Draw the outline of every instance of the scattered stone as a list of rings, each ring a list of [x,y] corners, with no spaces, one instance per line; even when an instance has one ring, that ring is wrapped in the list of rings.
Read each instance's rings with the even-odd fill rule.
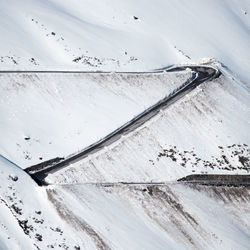
[[[13,176],[9,175],[9,177],[11,180],[16,182],[18,180],[18,176]]]
[[[35,237],[38,241],[42,241],[42,235],[38,234],[36,234]]]
[[[11,207],[17,214],[22,215],[22,211],[21,213],[22,209],[21,209],[14,204],[13,203]]]
[[[33,226],[31,225],[26,224],[28,223],[28,220],[18,220],[18,222],[20,226],[23,230],[25,234],[29,235],[30,231],[33,231]]]

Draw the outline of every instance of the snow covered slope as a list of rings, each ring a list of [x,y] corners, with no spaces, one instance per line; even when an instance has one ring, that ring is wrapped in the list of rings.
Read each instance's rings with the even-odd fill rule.
[[[80,150],[110,133],[169,94],[191,77],[192,73],[188,71],[179,73],[122,74],[117,73],[103,74],[52,73],[12,74],[0,73],[0,138],[0,153],[17,164],[24,168],[52,158],[67,156]]]
[[[167,95],[190,77],[190,72],[174,73],[126,74],[114,73],[102,74],[0,73],[0,249],[106,249],[249,249],[250,241],[250,187],[209,187],[176,183],[176,179],[194,173],[248,174],[250,165],[250,136],[249,131],[250,109],[250,48],[250,0],[205,1],[197,0],[122,0],[21,0],[0,0],[0,70],[71,70],[144,71],[157,69],[174,64],[186,63],[190,64],[218,60],[227,68],[221,67],[223,75],[219,79],[203,84],[130,134],[88,158],[48,176],[47,181],[54,184],[47,187],[40,187],[21,169],[54,157],[74,153],[109,133]],[[164,185],[148,184],[122,184],[118,182],[158,182],[168,182]]]
[[[23,170],[0,155],[0,249],[6,250],[39,249],[140,249],[196,249],[248,249],[250,234],[250,229],[248,223],[250,219],[250,193],[249,188],[235,187],[209,187],[178,184],[158,185],[113,185],[109,186],[95,185],[70,185],[42,187],[38,187]]]
[[[34,181],[19,167],[0,155],[0,249],[4,250],[8,249],[12,250],[35,249],[48,249],[53,248],[57,249],[62,248],[66,249],[66,245],[71,249],[78,246],[79,239],[71,234],[71,230],[64,221],[62,221],[55,209],[48,201],[46,191],[42,188],[38,187]]]
[[[236,188],[192,186],[180,184],[158,185],[123,185],[119,184],[112,186],[86,185],[70,185],[50,187],[47,191],[49,198],[57,208],[58,212],[66,217],[72,231],[79,235],[89,234],[97,249],[165,249],[248,249],[250,240],[250,229],[248,221],[250,220],[250,188]],[[85,244],[84,239],[80,244]]]
[[[53,183],[57,182],[64,183],[103,182],[136,182],[167,181],[174,180],[190,174],[209,173],[247,174],[250,170],[250,147],[249,120],[250,114],[249,110],[250,100],[249,86],[233,79],[228,72],[224,70],[225,75],[213,81],[204,83],[187,95],[133,132],[123,137],[118,141],[99,152],[72,165],[48,176],[47,180]]]
[[[144,70],[162,67],[171,64],[200,61],[204,57],[215,58],[229,67],[244,80],[249,80],[250,56],[249,44],[250,36],[250,7],[249,0],[230,0],[224,1],[212,0],[208,1],[188,0],[167,0],[136,0],[104,0],[100,1],[86,0],[82,1],[74,0],[67,1],[63,0],[12,0],[8,1],[0,0],[0,19],[0,69],[95,69]]]

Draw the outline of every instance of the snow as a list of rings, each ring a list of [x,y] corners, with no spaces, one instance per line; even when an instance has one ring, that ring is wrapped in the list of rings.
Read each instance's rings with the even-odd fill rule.
[[[110,73],[0,73],[0,249],[108,249],[249,249],[250,241],[250,194],[249,187],[215,187],[175,183],[177,179],[190,174],[248,174],[250,154],[249,114],[250,22],[250,0],[205,1],[143,0],[132,1],[106,0],[99,1],[57,0],[0,0],[0,70],[52,70],[105,71]],[[46,181],[53,183],[47,187],[39,187],[23,169],[37,163],[56,157],[63,157],[81,150],[119,127],[167,95],[192,76],[190,71],[178,73],[114,73],[118,71],[152,71],[175,64],[195,64],[210,63],[219,68],[223,74],[220,78],[203,84],[143,125],[102,150],[47,177]],[[144,184],[121,184],[121,182],[149,182]],[[159,186],[150,182],[166,182]]]
[[[181,63],[200,62],[202,58],[214,58],[226,65],[238,75],[242,80],[249,81],[250,55],[249,45],[250,35],[250,7],[249,0],[235,0],[221,1],[213,0],[204,2],[195,0],[186,1],[182,0],[178,1],[172,0],[167,1],[159,0],[154,1],[146,0],[132,1],[134,0],[120,1],[109,0],[97,1],[88,0],[80,1],[75,0],[67,1],[51,0],[47,1],[37,0],[25,0],[21,2],[17,0],[12,0],[8,2],[1,0],[0,24],[0,32],[1,39],[0,56],[0,69],[66,69],[95,70],[99,69],[106,70],[145,70],[163,67],[167,65]]]
[[[71,229],[81,235],[86,233],[86,228],[83,227],[75,229],[75,223],[85,221],[85,224],[91,225],[91,230],[95,232],[100,236],[99,241],[96,242],[94,236],[91,240],[99,244],[102,242],[103,247],[107,245],[112,249],[230,249],[248,249],[249,243],[249,228],[246,224],[250,217],[249,208],[249,188],[243,192],[244,188],[217,188],[189,186],[180,184],[154,185],[133,185],[131,186],[119,184],[110,185],[86,185],[75,185],[51,186],[48,190],[54,198],[53,203],[62,211],[70,211],[69,217],[73,218],[72,219]]]
[[[0,235],[1,249],[50,249],[73,248],[79,246],[84,249],[136,249],[140,248],[147,249],[166,249],[166,245],[170,249],[184,249],[188,248],[211,249],[248,249],[250,234],[248,222],[250,218],[249,209],[250,192],[249,188],[241,187],[208,187],[196,185],[187,185],[172,183],[161,185],[131,185],[113,184],[107,185],[91,184],[69,185],[53,185],[46,187],[38,187],[27,174],[17,166],[1,156],[0,161],[0,210],[1,214],[0,223]],[[26,235],[20,224],[27,219],[28,232]],[[42,242],[36,238],[36,234],[42,235]]]
[[[70,231],[68,231],[67,226],[59,217],[55,209],[48,201],[46,191],[42,188],[37,186],[35,182],[19,167],[0,155],[0,238],[0,249],[37,249],[38,246],[40,249],[51,248],[47,246],[53,245],[55,248],[59,248],[59,245],[72,247],[77,246],[77,238],[73,238]],[[42,237],[41,241],[37,239],[39,235]],[[25,222],[27,220],[26,226],[25,228]]]
[[[51,183],[61,183],[118,182],[153,182],[172,181],[187,175],[207,173],[214,174],[249,174],[250,136],[248,132],[250,115],[249,110],[249,90],[245,84],[235,80],[226,69],[223,69],[225,74],[218,79],[204,83],[168,108],[162,111],[155,117],[133,132],[124,136],[118,141],[106,147],[101,151],[56,172],[48,176],[46,180]],[[246,163],[241,162],[242,157],[247,159]]]
[[[0,153],[6,157],[24,168],[52,158],[67,156],[80,150],[110,133],[149,107],[165,97],[191,77],[191,73],[188,71],[180,73],[167,73],[131,74],[109,73],[82,74],[74,73],[65,74],[61,73],[38,73],[8,74],[4,73],[0,74],[0,111],[2,115],[0,119]]]

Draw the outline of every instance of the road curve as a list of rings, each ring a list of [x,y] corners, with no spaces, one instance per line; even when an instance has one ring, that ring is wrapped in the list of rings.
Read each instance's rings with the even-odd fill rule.
[[[135,117],[131,120],[120,127],[103,138],[87,147],[81,151],[64,158],[65,157],[58,157],[32,166],[25,169],[26,172],[40,185],[46,185],[45,179],[47,175],[55,172],[64,167],[81,160],[109,145],[120,139],[122,135],[130,133],[142,125],[147,121],[159,113],[160,110],[164,109],[180,99],[199,85],[204,82],[212,80],[220,76],[220,71],[212,66],[204,66],[206,65],[198,66],[191,65],[189,66],[179,66],[168,68],[164,68],[151,73],[172,72],[176,72],[181,71],[188,69],[192,69],[192,74],[191,78],[184,83],[167,96],[158,102]],[[47,72],[41,71],[37,72],[32,71],[28,72],[18,72],[21,73],[58,73],[53,71]],[[65,71],[64,73],[91,73],[89,72],[70,72]],[[138,74],[150,73],[151,72],[130,72]],[[110,72],[91,72],[94,73],[112,73]],[[19,73],[17,72],[5,71],[8,73]],[[131,73],[129,72],[122,72],[125,73]]]

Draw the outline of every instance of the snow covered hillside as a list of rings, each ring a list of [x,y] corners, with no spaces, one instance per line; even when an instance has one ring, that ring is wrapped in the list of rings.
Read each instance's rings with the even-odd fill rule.
[[[78,69],[83,70],[88,69],[93,70],[102,69],[115,70],[147,70],[172,64],[199,61],[204,57],[215,58],[229,67],[244,80],[249,80],[250,56],[249,44],[250,38],[250,7],[249,0],[230,0],[224,1],[212,0],[208,1],[188,0],[165,0],[125,0],[104,0],[100,1],[86,0],[82,1],[74,0],[67,1],[57,0],[46,1],[42,0],[12,0],[8,1],[0,0],[0,19],[0,69]]]
[[[83,149],[119,127],[137,115],[169,94],[191,77],[191,73],[187,72],[173,73],[125,74],[112,73],[108,74],[90,74],[64,73],[12,74],[0,73],[0,110],[1,116],[0,121],[0,153],[23,168],[57,157],[64,157]]]
[[[250,0],[205,0],[77,0],[0,0],[0,250],[61,249],[69,250],[96,249],[106,250],[213,249],[250,249],[250,187],[241,183],[235,186],[205,185],[181,182],[176,180],[191,174],[226,174],[235,179],[235,175],[250,175]],[[51,170],[45,180],[49,186],[39,186],[24,169],[38,163],[44,168],[44,161],[58,157],[64,157],[78,152],[112,132],[172,93],[178,93],[169,102],[169,107],[161,106],[157,114],[139,126],[137,119],[133,130],[127,130],[118,139],[104,145],[84,158],[79,159],[60,169]],[[181,71],[166,72],[158,70],[181,64],[201,66]],[[221,71],[220,77],[211,80],[215,75],[204,69],[204,65],[211,65]],[[188,90],[177,92],[177,88],[194,79]]]
[[[224,75],[218,79],[203,84],[147,122],[141,127],[97,153],[70,166],[50,175],[47,179],[51,182],[69,183],[98,182],[137,182],[166,181],[175,180],[189,174],[210,173],[248,174],[250,170],[250,150],[249,117],[250,95],[248,86],[231,78],[230,74],[224,69]]]
[[[104,186],[98,185],[73,185],[38,187],[27,174],[18,167],[0,156],[0,250],[13,249],[27,250],[32,249],[95,249],[177,249],[248,249],[250,229],[248,223],[250,219],[250,188],[241,188],[228,187],[214,188],[191,185],[176,184],[160,185],[135,185],[131,186],[123,185]]]
[[[249,224],[250,216],[250,188],[210,187],[178,184],[160,185],[123,185],[119,184],[112,186],[84,185],[70,185],[50,187],[47,191],[49,198],[55,206],[60,214],[66,218],[74,233],[79,236],[87,234],[91,237],[90,241],[95,244],[97,249],[165,249],[248,249],[250,230]],[[84,249],[88,249],[86,240],[80,243]]]
[[[13,250],[20,249],[49,249],[53,247],[56,249],[67,246],[71,249],[78,246],[77,238],[71,236],[71,228],[69,231],[67,225],[60,218],[56,210],[48,201],[46,191],[42,188],[38,187],[30,177],[16,165],[0,155],[0,249],[3,250],[9,249]]]

